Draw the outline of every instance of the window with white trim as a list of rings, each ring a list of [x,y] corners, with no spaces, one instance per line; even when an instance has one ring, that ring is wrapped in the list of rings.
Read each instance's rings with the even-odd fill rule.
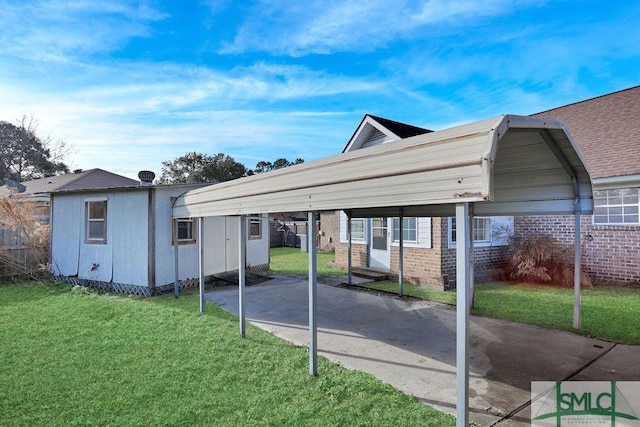
[[[403,220],[403,242],[414,243],[418,243],[417,222],[417,217],[404,217]],[[393,218],[393,242],[399,242],[400,238],[400,222],[399,218]]]
[[[85,225],[85,241],[88,243],[96,243],[101,244],[106,243],[107,221],[107,200],[95,200],[93,201],[85,201],[85,216],[86,220]]]
[[[486,243],[491,242],[492,232],[491,221],[491,217],[473,217],[473,233],[474,243]],[[450,218],[450,225],[449,229],[450,237],[450,242],[455,243],[457,239],[456,218]]]
[[[361,218],[351,218],[351,241],[365,241],[365,219]]]
[[[625,188],[627,189],[597,190],[593,190],[594,204],[594,208],[593,223],[604,225],[635,225],[640,224],[640,218],[639,214],[640,208],[640,188]]]
[[[258,215],[251,215],[248,219],[249,239],[258,240],[262,238],[262,218]]]
[[[174,226],[172,230],[172,244],[176,243],[175,242],[175,238],[176,232],[175,227],[175,223],[177,223],[178,244],[191,244],[196,242],[195,221],[191,218],[178,218],[174,223],[173,221]]]

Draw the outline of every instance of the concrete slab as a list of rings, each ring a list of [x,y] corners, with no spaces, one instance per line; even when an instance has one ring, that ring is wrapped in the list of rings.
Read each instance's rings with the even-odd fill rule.
[[[456,375],[455,366],[456,319],[454,308],[425,301],[413,301],[318,284],[318,349],[320,354],[345,367],[367,372],[426,403],[455,416]],[[637,346],[619,350],[611,343],[567,333],[472,316],[470,326],[470,418],[481,425],[528,426],[530,422],[528,408],[531,380],[575,379],[585,366],[606,378],[607,370],[617,369],[624,379],[640,378],[640,362],[621,372],[619,363],[633,353],[637,356]],[[295,277],[283,276],[246,289],[246,315],[250,322],[297,345],[307,346],[308,304],[307,282]],[[236,315],[238,308],[237,288],[207,291],[206,298]]]

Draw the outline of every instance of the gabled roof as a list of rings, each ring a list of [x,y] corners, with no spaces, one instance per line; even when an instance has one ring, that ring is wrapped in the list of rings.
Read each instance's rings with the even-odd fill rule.
[[[112,188],[138,186],[139,182],[135,180],[113,173],[97,168],[75,173],[70,173],[22,182],[22,184],[26,189],[24,196],[34,200],[39,199],[48,200],[50,193],[62,191],[85,190],[105,188]],[[10,191],[5,185],[0,188],[0,195],[9,195]]]
[[[394,141],[427,133],[432,132],[431,130],[395,121],[372,115],[366,114],[343,150],[343,153],[383,143]]]
[[[636,175],[640,181],[640,85],[631,88],[534,114],[532,116],[553,118],[564,121],[587,165],[594,183],[604,178],[620,177]]]

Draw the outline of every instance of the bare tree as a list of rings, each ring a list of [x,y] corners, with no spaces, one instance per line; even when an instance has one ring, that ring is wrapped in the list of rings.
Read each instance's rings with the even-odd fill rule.
[[[23,115],[15,124],[0,120],[0,181],[8,179],[23,181],[55,175],[69,171],[67,165],[62,162],[69,150],[67,143],[61,140],[53,142],[49,136],[42,138],[37,135],[37,120],[32,116]]]

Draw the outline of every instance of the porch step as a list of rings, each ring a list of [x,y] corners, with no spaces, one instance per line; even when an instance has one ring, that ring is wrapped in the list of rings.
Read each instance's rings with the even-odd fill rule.
[[[362,268],[352,268],[352,275],[376,281],[389,280],[389,273],[383,270],[374,269],[370,268]]]

